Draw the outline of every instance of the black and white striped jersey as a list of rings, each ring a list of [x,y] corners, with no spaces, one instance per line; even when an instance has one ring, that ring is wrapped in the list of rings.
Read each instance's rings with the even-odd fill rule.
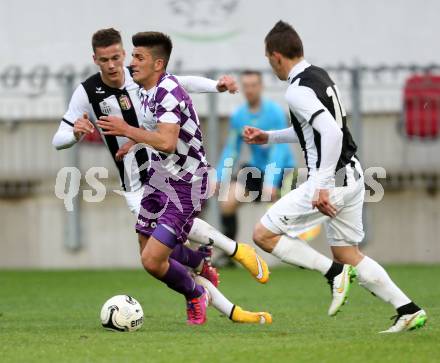
[[[330,120],[334,120],[342,131],[343,135],[342,148],[336,167],[336,173],[347,166],[354,167],[356,151],[357,147],[351,135],[346,123],[346,112],[344,108],[339,90],[328,74],[324,69],[311,65],[307,61],[303,60],[292,68],[289,74],[288,80],[289,86],[286,92],[286,98],[289,105],[290,117],[292,125],[296,133],[304,155],[309,174],[310,175],[316,174],[320,167],[322,150],[321,149],[321,135],[312,126],[315,118],[323,112],[327,112],[331,114]],[[346,185],[345,179],[343,184]]]
[[[74,92],[71,99],[68,110],[63,117],[63,122],[73,126],[75,120],[82,117],[83,113],[87,112],[91,121],[101,134],[101,130],[96,125],[96,120],[105,115],[112,115],[121,117],[130,125],[136,127],[140,127],[143,116],[141,108],[140,100],[138,95],[139,87],[133,80],[128,68],[124,68],[125,74],[125,82],[122,88],[114,88],[110,87],[103,82],[99,72],[91,76],[79,85]],[[115,158],[116,153],[120,147],[130,140],[126,137],[106,135],[100,134],[110,152],[118,170],[123,189],[127,191],[136,190],[140,187],[142,182],[147,176],[147,170],[139,171],[134,175],[139,168],[141,166],[148,161],[147,149],[141,149],[136,152],[135,157],[137,165],[124,165],[124,162],[131,164],[133,160],[125,157],[124,161],[118,161]],[[130,171],[128,174],[125,170]]]

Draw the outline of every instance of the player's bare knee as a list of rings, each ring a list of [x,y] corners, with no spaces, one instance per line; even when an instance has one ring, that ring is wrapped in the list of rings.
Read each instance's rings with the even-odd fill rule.
[[[362,259],[364,257],[362,253],[360,251],[357,246],[345,246],[343,247],[332,247],[332,252],[335,260],[343,264],[357,265]]]
[[[262,224],[257,224],[257,225],[254,230],[253,235],[253,239],[256,245],[265,251],[271,253],[276,243],[273,240],[268,234],[266,228],[261,225]]]
[[[138,238],[139,246],[139,251],[141,258],[144,250],[147,244],[148,240],[148,239],[143,236],[140,233]]]
[[[161,274],[162,266],[162,262],[153,257],[145,253],[143,253],[141,257],[142,264],[146,271],[147,270],[151,275],[155,276],[159,276]]]
[[[334,248],[332,248],[332,252],[334,260],[337,262],[344,264],[345,262],[344,253],[341,251]]]
[[[144,252],[143,250],[141,253],[141,262],[145,270],[146,269],[148,271],[149,262],[149,258]]]

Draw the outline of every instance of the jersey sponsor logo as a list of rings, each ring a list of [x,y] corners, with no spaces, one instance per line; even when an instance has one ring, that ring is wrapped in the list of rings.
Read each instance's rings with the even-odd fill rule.
[[[152,227],[150,228],[155,228],[157,227],[157,223],[156,221],[146,222],[141,219],[138,218],[137,223],[138,224],[143,227],[145,228]]]
[[[106,115],[110,115],[112,110],[110,105],[107,101],[103,101],[99,103],[100,109],[102,113]]]
[[[96,92],[95,90],[96,94],[104,94],[105,92],[106,91],[102,90],[102,87],[96,87]]]
[[[123,111],[126,111],[130,109],[132,105],[131,106],[130,98],[126,95],[121,95],[118,100],[120,106]]]

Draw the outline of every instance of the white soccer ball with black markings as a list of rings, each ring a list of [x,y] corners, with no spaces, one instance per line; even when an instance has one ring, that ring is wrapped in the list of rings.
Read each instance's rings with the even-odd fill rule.
[[[126,295],[116,295],[106,301],[103,306],[100,314],[102,325],[105,329],[124,332],[127,331],[134,331],[139,329],[143,324],[144,316],[142,308],[138,301],[130,296]]]

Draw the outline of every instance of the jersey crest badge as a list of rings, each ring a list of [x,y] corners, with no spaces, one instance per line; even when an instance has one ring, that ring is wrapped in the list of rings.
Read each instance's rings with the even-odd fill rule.
[[[130,99],[127,95],[121,95],[118,100],[119,102],[119,104],[122,110],[125,111],[129,110],[131,108],[131,104]]]
[[[102,90],[102,87],[96,87],[96,94],[104,94],[105,92],[106,91]]]
[[[110,115],[112,110],[111,111],[111,107],[109,103],[105,101],[103,101],[99,103],[99,104],[101,111],[104,115]]]

